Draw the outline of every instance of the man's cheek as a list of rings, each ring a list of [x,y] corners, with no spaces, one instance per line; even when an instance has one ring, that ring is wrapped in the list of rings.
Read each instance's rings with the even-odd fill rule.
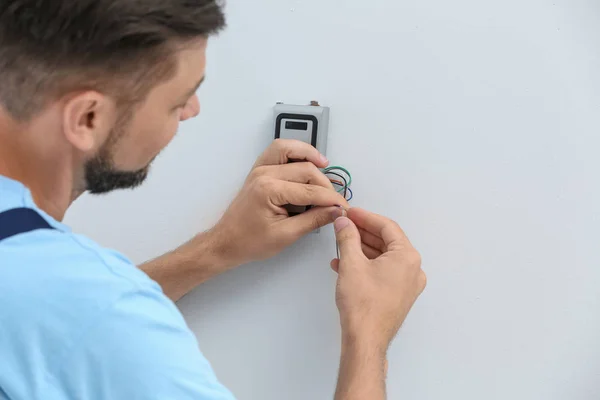
[[[161,134],[161,141],[160,145],[161,147],[160,151],[161,150],[167,146],[169,145],[169,144],[174,138],[175,137],[179,127],[179,121],[170,121],[169,123],[165,125],[164,129]]]
[[[176,133],[177,129],[177,124],[166,124],[160,132],[155,132],[153,137],[151,141],[149,141],[148,150],[146,154],[150,160],[154,159],[156,157],[170,144],[174,137]]]

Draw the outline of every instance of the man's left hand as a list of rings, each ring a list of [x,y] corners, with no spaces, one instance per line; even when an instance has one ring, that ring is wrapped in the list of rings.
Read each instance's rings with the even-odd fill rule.
[[[250,173],[242,189],[219,222],[210,232],[214,243],[218,248],[213,250],[223,258],[223,262],[231,267],[254,261],[265,259],[275,255],[305,235],[334,221],[342,213],[338,206],[349,207],[344,197],[335,191],[330,181],[319,169],[328,166],[328,160],[314,147],[300,141],[288,140],[276,140],[259,158]],[[303,214],[290,217],[284,206],[289,204],[300,206],[315,206]]]

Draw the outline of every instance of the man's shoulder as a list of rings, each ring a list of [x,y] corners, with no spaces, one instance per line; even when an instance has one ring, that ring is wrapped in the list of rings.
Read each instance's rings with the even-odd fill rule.
[[[0,376],[11,377],[10,384],[22,383],[23,387],[15,392],[33,394],[30,390],[46,387],[47,377],[79,347],[83,338],[113,316],[125,304],[129,316],[154,315],[154,308],[171,313],[171,319],[180,323],[176,308],[164,295],[158,285],[122,255],[112,250],[103,248],[85,237],[71,233],[51,230],[41,230],[17,236],[0,243],[0,303],[4,305],[0,310],[0,317],[3,327],[0,331],[0,351],[3,355],[6,370],[0,365]],[[28,378],[14,375],[16,371],[29,371]],[[8,384],[0,379],[0,388]],[[106,340],[111,340],[110,335],[105,332]],[[122,332],[114,332],[116,338]]]
[[[73,284],[99,286],[104,284],[105,288],[102,293],[107,294],[107,289],[113,288],[118,291],[141,285],[160,290],[159,286],[129,260],[118,252],[101,246],[84,236],[56,230],[39,230],[10,238],[0,243],[0,286],[2,281],[17,279],[28,287],[36,287],[36,292],[50,290],[53,286],[59,289],[65,284],[69,285]],[[19,293],[28,293],[28,291],[18,290]],[[74,293],[70,290],[68,296]],[[78,288],[70,286],[73,290]]]
[[[161,288],[124,256],[115,251],[104,248],[83,236],[67,232],[52,230],[40,230],[14,237],[0,243],[0,303],[10,305],[0,311],[6,321],[13,319],[14,327],[24,323],[47,324],[51,322],[61,322],[54,325],[64,325],[70,332],[103,312],[119,299],[128,294],[142,291],[153,293],[158,297],[163,296]],[[45,317],[54,318],[50,321],[45,321]]]

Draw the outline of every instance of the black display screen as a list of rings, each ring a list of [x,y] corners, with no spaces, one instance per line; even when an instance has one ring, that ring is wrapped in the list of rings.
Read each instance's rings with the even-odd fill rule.
[[[285,129],[292,130],[301,130],[305,131],[308,130],[308,122],[294,121],[286,121],[285,128]]]

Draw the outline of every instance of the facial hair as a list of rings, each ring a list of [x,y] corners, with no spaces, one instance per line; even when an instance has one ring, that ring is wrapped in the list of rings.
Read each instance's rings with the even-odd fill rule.
[[[124,133],[126,124],[118,124],[124,128],[119,130],[114,129],[111,133],[110,138],[100,150],[97,155],[86,163],[84,168],[85,188],[90,194],[105,194],[115,190],[126,189],[132,189],[141,185],[146,179],[149,173],[150,165],[136,171],[123,171],[118,169],[114,164],[113,156],[114,150]]]
[[[135,171],[120,171],[113,166],[112,157],[104,155],[98,155],[87,163],[85,167],[85,178],[87,191],[92,194],[105,194],[115,190],[126,189],[132,189],[141,185],[147,178],[149,171],[149,166],[144,167],[143,169]]]

